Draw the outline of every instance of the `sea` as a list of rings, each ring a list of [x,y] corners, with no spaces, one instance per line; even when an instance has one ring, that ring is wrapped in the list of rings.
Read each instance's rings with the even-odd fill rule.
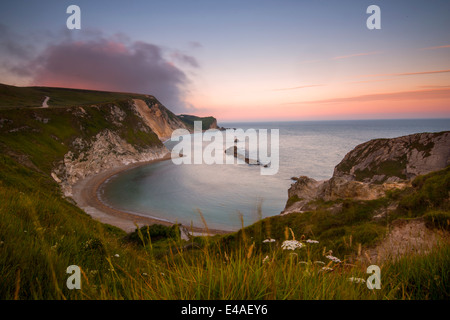
[[[205,222],[209,229],[235,231],[244,226],[252,224],[259,219],[280,214],[286,203],[288,196],[288,189],[293,182],[292,177],[306,176],[319,180],[332,178],[334,168],[348,152],[363,142],[378,138],[390,138],[424,132],[437,132],[450,130],[450,119],[404,119],[402,120],[362,120],[271,122],[223,122],[218,125],[227,128],[255,129],[258,133],[261,128],[270,131],[277,128],[279,134],[279,168],[277,173],[272,175],[261,175],[261,166],[244,163],[224,164],[174,164],[172,160],[161,161],[124,171],[108,179],[98,190],[99,199],[110,207],[139,215],[147,216],[188,226],[205,227]],[[178,143],[170,140],[164,143],[170,150]],[[207,147],[208,142],[203,142],[203,148]]]

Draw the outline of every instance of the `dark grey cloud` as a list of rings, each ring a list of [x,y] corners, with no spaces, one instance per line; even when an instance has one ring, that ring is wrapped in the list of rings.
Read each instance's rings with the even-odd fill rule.
[[[97,32],[90,32],[88,36],[75,38],[69,35],[47,43],[42,50],[31,50],[25,46],[23,42],[14,41],[15,35],[0,36],[0,43],[2,47],[0,52],[18,58],[12,63],[3,57],[1,61],[11,73],[17,76],[28,77],[30,85],[63,87],[151,94],[155,96],[167,107],[176,113],[185,112],[193,107],[184,103],[184,96],[190,81],[185,73],[176,63],[189,68],[198,68],[198,63],[195,58],[175,50],[164,49],[159,46],[150,43],[139,41],[133,41],[123,33],[107,37]],[[0,24],[0,32],[4,30]]]
[[[32,42],[28,39],[16,33],[8,27],[1,23],[0,24],[0,68],[2,73],[7,72],[13,73],[19,77],[26,77],[31,75],[31,71],[27,68],[22,68],[23,61],[31,59],[36,49]]]
[[[3,24],[0,23],[0,52],[1,54],[10,58],[14,57],[20,59],[25,59],[30,58],[34,48],[30,43],[23,41],[19,35],[14,33],[12,30]]]
[[[164,58],[161,48],[152,44],[141,42],[135,42],[130,44],[102,39],[92,41],[79,41],[49,46],[43,53],[31,63],[36,66],[34,82],[40,85],[84,88],[113,91],[135,92],[155,95],[162,103],[175,112],[182,111],[185,107],[183,101],[183,87],[189,82],[183,71]]]

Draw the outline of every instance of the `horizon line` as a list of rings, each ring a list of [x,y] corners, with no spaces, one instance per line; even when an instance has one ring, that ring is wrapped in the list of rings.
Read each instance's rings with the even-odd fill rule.
[[[391,121],[398,120],[446,120],[450,121],[450,116],[445,118],[433,117],[429,118],[429,117],[405,118],[376,118],[372,119],[368,118],[358,119],[350,119],[352,118],[346,119],[309,119],[287,120],[234,120],[218,121],[218,126],[220,122],[221,123],[263,123],[286,122],[317,122],[322,121],[320,122],[330,121],[328,122],[335,121],[388,121],[393,120]],[[450,132],[450,127],[449,130]]]

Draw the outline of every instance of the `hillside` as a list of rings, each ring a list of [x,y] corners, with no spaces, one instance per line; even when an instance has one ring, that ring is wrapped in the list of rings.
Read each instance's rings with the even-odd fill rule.
[[[190,115],[182,114],[177,117],[186,125],[187,129],[188,127],[191,131],[194,127],[194,121],[202,121],[202,128],[203,130],[212,129],[218,129],[217,122],[217,120],[213,117],[199,117]]]
[[[0,110],[0,278],[0,299],[252,299],[439,299],[448,298],[448,273],[450,262],[450,251],[448,243],[450,172],[448,167],[422,175],[426,171],[419,172],[406,181],[387,182],[391,175],[386,174],[385,183],[359,182],[356,176],[347,179],[353,183],[380,186],[386,183],[403,184],[401,188],[395,188],[374,199],[351,197],[327,199],[312,197],[301,209],[264,219],[235,233],[210,237],[191,237],[187,240],[182,239],[179,226],[145,226],[128,234],[122,230],[95,220],[74,204],[70,197],[73,185],[79,180],[112,167],[161,157],[166,151],[161,141],[175,128],[190,127],[151,96],[131,95],[118,100],[93,103],[91,97],[84,97],[85,105],[76,104],[54,108],[49,100],[49,108],[18,107]],[[383,278],[381,290],[368,290],[364,284],[352,283],[349,278],[367,278],[366,269],[372,262],[361,257],[378,258],[377,251],[404,240],[404,226],[416,226],[414,230],[431,245],[421,254],[399,255],[396,260],[379,260]],[[76,264],[82,271],[82,290],[69,290],[66,285],[67,278],[66,267]],[[288,200],[289,208],[301,203],[300,193],[293,194]],[[341,165],[335,174],[356,172],[349,165]],[[423,155],[436,155],[429,142]],[[440,140],[433,140],[435,146],[439,146],[447,135],[442,134]],[[368,158],[379,148],[373,148],[360,159]],[[286,250],[286,240],[298,247]],[[298,179],[295,190],[299,192],[302,179]],[[375,169],[370,178],[380,174]],[[359,165],[348,156],[354,167]],[[430,231],[434,238],[427,239]]]
[[[114,101],[133,98],[148,99],[155,99],[153,96],[147,95],[128,93],[107,92],[101,91],[76,89],[45,87],[17,87],[4,84],[0,84],[0,108],[13,108],[22,107],[33,108],[42,107],[42,104],[47,96],[51,98],[48,103],[50,107],[58,107],[81,106],[96,104],[100,104]]]
[[[352,235],[352,240],[369,246],[365,252],[372,262],[394,256],[428,251],[444,238],[446,243],[450,238],[447,232],[442,233],[431,231],[426,227],[436,223],[449,230],[450,206],[450,132],[416,134],[392,139],[378,139],[369,141],[358,146],[347,154],[335,168],[332,178],[325,181],[317,181],[305,176],[298,177],[288,190],[288,200],[282,213],[283,219],[297,219],[302,226],[311,222],[311,231],[314,235],[334,241],[343,245],[341,237]],[[323,221],[316,220],[319,215]]]
[[[384,196],[386,191],[390,190],[401,189],[410,184],[411,180],[418,176],[443,169],[450,165],[450,132],[415,134],[391,139],[375,139],[359,145],[349,152],[335,168],[332,178],[325,181],[319,181],[303,176],[296,178],[296,182],[292,184],[287,196],[292,200],[287,205],[284,212],[302,211],[303,207],[307,207],[309,202],[313,200],[319,200],[330,201],[349,198],[357,200],[373,200]],[[293,201],[295,197],[302,200]]]
[[[24,88],[0,85],[0,105],[10,107],[14,104],[20,108],[0,108],[0,148],[3,153],[12,157],[28,167],[50,175],[60,184],[65,195],[70,197],[72,185],[80,179],[113,167],[125,164],[161,158],[168,151],[161,142],[170,138],[172,132],[179,128],[188,128],[178,117],[165,107],[154,96],[144,95],[58,88],[32,87]],[[47,108],[40,108],[46,96],[50,97]]]

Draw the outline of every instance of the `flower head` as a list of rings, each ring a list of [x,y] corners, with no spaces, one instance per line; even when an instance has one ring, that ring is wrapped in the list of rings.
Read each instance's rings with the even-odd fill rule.
[[[269,243],[277,241],[274,239],[266,239],[262,241],[264,242],[262,243]]]
[[[333,271],[333,269],[329,267],[325,267],[327,266],[323,267],[322,266],[321,271]]]
[[[340,259],[331,255],[327,255],[326,258],[329,258],[327,259],[331,260],[336,263],[340,263],[341,261]]]
[[[306,240],[307,243],[315,243],[313,244],[318,243],[319,243],[319,241],[310,239]]]
[[[282,243],[282,249],[285,250],[294,250],[298,248],[302,248],[303,246],[304,245],[300,242],[296,240],[287,240]]]
[[[364,283],[366,282],[365,279],[360,278],[356,278],[353,277],[349,278],[349,282],[350,281],[354,283]]]

